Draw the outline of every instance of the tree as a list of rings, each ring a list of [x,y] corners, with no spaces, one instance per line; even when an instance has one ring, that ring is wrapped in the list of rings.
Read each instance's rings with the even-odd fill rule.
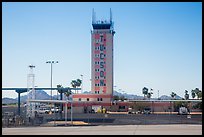
[[[149,94],[148,93],[148,88],[144,87],[142,90],[143,95],[144,93],[144,97],[145,99],[145,95]]]
[[[153,93],[154,92],[148,92],[147,94],[147,98],[150,99]]]
[[[63,87],[63,86],[59,84],[58,86],[57,84],[57,92],[61,93],[60,94],[60,99],[62,100]]]
[[[78,83],[77,82],[76,80],[72,80],[71,83],[71,85],[74,89],[75,87],[76,88]],[[76,89],[75,89],[75,93],[76,93]]]
[[[64,92],[64,93],[67,98],[69,98],[69,97],[71,94],[72,93],[70,89],[69,89]]]
[[[172,98],[173,99],[175,99],[176,93],[172,92],[170,95]]]
[[[76,88],[77,84],[77,81],[76,80],[72,80],[71,82],[71,86],[74,88]]]
[[[193,92],[191,91],[192,98],[194,99],[196,95],[195,92]]]
[[[187,90],[185,90],[185,95],[184,96],[185,100],[188,100],[189,99],[189,95]]]
[[[171,99],[175,99],[176,95],[176,93],[173,92],[169,95],[173,98]],[[170,107],[172,113],[172,102],[170,100]],[[173,105],[174,107],[174,103],[173,101]]]
[[[57,85],[57,89],[58,87],[57,91],[60,93],[62,93],[62,87],[63,89],[62,85],[58,84],[60,85]]]
[[[78,79],[77,80],[73,80],[72,79],[71,84],[73,88],[80,87],[82,83],[82,80]],[[76,93],[76,90],[75,91]]]
[[[76,87],[80,87],[82,83],[82,80],[78,79],[76,81]]]
[[[199,88],[196,88],[190,92],[192,92],[192,97],[195,96],[193,97],[197,96],[197,99],[202,99],[202,92],[203,91],[199,90]]]
[[[199,92],[197,96],[198,96],[198,99],[202,99],[202,92],[203,91]]]

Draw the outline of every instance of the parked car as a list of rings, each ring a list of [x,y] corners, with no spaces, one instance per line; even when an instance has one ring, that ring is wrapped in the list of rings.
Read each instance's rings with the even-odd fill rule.
[[[49,114],[51,110],[49,109],[51,108],[41,107],[43,108],[39,108],[37,111],[37,113],[42,114]]]
[[[151,108],[144,108],[143,114],[151,114]]]
[[[61,111],[59,107],[54,107],[56,108],[51,108],[51,112],[54,113],[62,112]]]
[[[179,108],[179,110],[178,114],[183,115],[189,114],[188,113],[188,109],[187,108],[182,106],[182,107]]]

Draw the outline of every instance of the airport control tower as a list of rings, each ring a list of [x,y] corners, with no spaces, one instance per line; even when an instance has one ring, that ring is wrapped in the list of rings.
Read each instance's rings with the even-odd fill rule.
[[[115,32],[113,28],[112,13],[110,8],[110,19],[108,20],[96,20],[96,15],[93,8],[92,19],[92,25],[93,29],[91,32],[91,91],[93,94],[97,94],[102,95],[107,94],[112,96],[113,92],[113,37]]]

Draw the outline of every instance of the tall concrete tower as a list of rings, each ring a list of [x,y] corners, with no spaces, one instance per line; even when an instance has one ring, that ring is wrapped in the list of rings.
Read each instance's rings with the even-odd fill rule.
[[[93,29],[91,32],[91,90],[92,94],[107,95],[111,95],[110,97],[112,96],[113,92],[113,38],[115,31],[113,30],[112,13],[110,8],[110,20],[96,20],[96,16],[93,8],[92,19],[92,25]]]

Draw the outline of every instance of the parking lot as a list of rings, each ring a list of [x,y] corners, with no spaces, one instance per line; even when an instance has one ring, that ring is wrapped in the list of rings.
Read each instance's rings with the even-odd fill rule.
[[[67,120],[68,121],[82,121],[80,122],[75,122],[78,123],[89,123],[85,125],[155,125],[164,124],[162,125],[169,124],[193,124],[202,125],[202,113],[196,113],[189,115],[177,115],[177,113],[168,113],[170,112],[163,113],[159,112],[161,113],[156,112],[153,114],[129,114],[126,112],[113,112],[108,114],[98,113],[84,113],[86,114],[73,113],[73,115],[72,120],[70,113],[68,113]],[[59,122],[56,121],[65,121],[65,115],[63,112],[62,115],[59,113],[54,113],[50,114],[40,114],[39,120],[41,120],[35,125],[38,126],[61,126],[64,124],[56,124]],[[2,108],[2,114],[6,112],[13,112],[17,115],[17,108],[13,107],[4,107],[6,108]],[[15,124],[12,120],[9,124],[5,124],[5,119],[3,123],[3,119],[2,117],[2,122],[3,124],[2,127],[10,127],[17,126],[17,124]],[[25,108],[22,107],[21,112],[21,118],[23,118],[25,123],[26,119],[26,112]],[[27,125],[24,123],[25,124],[21,124],[21,126],[33,126],[31,125]]]

